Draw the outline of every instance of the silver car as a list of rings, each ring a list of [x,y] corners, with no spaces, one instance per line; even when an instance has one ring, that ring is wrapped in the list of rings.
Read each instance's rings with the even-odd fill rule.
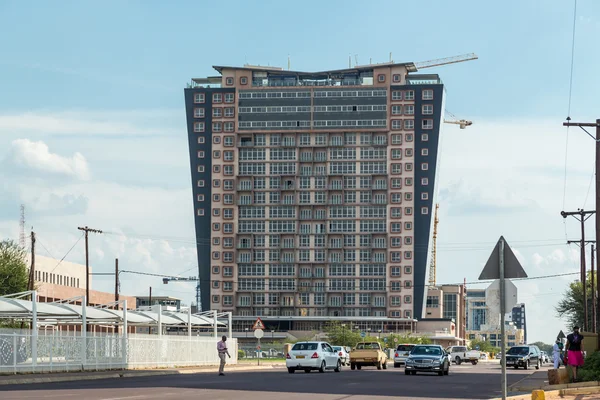
[[[402,344],[398,345],[394,354],[394,368],[399,368],[400,366],[405,364],[405,362],[408,357],[410,352],[415,346],[414,344]]]
[[[440,376],[447,375],[449,374],[450,361],[448,355],[440,345],[416,345],[411,351],[409,356],[406,360],[405,375],[414,375],[418,372],[431,372],[436,373]]]

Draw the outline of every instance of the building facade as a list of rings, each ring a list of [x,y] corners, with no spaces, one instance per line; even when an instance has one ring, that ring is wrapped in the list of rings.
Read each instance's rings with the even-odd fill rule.
[[[524,333],[524,340],[527,344],[527,328],[526,321],[525,304],[521,303],[514,306],[512,310],[512,322],[518,329],[522,329]]]
[[[438,156],[438,150],[444,105],[444,86],[437,75],[416,75],[414,63],[396,64],[389,63],[318,73],[307,73],[264,67],[214,67],[221,76],[192,80],[185,94],[202,308],[229,311],[245,319],[252,316],[271,317],[384,317],[410,320],[424,316]]]
[[[442,286],[429,287],[427,293],[425,315],[418,323],[418,333],[429,333],[423,329],[432,329],[431,326],[436,327],[435,321],[439,322],[439,326],[435,330],[437,335],[444,331],[446,337],[452,337],[456,344],[464,343],[466,336],[466,316],[465,299],[466,290],[464,285],[440,285]]]
[[[466,296],[466,317],[467,315],[466,327],[467,331],[480,331],[482,326],[486,324],[487,318],[487,309],[485,289],[469,289]]]

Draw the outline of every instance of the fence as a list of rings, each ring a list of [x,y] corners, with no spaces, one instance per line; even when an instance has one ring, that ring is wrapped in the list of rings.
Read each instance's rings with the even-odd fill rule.
[[[39,372],[58,372],[94,370],[151,368],[216,365],[220,362],[215,347],[219,339],[193,336],[144,335],[138,334],[125,336],[115,334],[97,334],[88,333],[85,338],[78,332],[67,333],[56,331],[39,331],[37,338],[29,330],[1,330],[0,335],[0,374]],[[237,364],[237,339],[229,339],[229,350],[231,357],[227,363]],[[32,350],[35,345],[36,358],[32,359]]]

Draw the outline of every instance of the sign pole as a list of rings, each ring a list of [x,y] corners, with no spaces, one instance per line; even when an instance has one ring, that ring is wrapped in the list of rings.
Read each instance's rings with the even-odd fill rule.
[[[500,291],[500,312],[501,314],[500,318],[501,328],[501,352],[503,361],[502,364],[502,376],[501,380],[502,394],[502,399],[506,400],[507,394],[506,367],[506,352],[505,329],[505,315],[506,311],[505,296],[505,283],[504,248],[505,243],[503,239],[500,239],[499,258]]]
[[[257,361],[258,359],[258,366],[260,366],[260,360],[262,352],[261,349],[260,342],[260,338],[257,338],[258,342],[257,349],[258,347]]]

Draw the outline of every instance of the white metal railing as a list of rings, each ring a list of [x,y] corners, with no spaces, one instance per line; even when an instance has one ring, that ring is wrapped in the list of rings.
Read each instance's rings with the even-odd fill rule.
[[[41,330],[36,336],[29,330],[5,330],[0,331],[0,374],[11,374],[33,372],[66,372],[71,371],[125,369],[212,365],[217,365],[219,360],[215,345],[219,339],[212,337],[131,334],[125,337],[120,334],[103,334],[87,332],[87,336],[82,336],[80,332],[70,332],[54,330],[48,331]],[[228,339],[231,358],[228,363],[237,364],[237,339]],[[37,347],[37,357],[33,360],[32,347]]]

